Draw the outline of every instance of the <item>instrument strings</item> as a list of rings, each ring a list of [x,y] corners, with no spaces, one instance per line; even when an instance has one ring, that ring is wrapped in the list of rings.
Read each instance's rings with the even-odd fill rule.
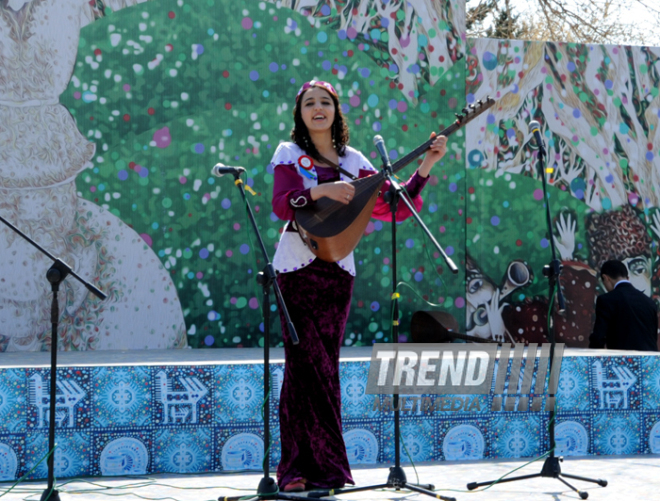
[[[356,193],[354,198],[346,205],[340,202],[334,201],[328,204],[316,213],[317,217],[324,220],[335,212],[343,208],[349,207],[353,207],[358,204],[364,205],[362,198],[359,196],[368,191],[370,197],[373,192],[384,180],[384,174],[380,172],[366,178],[362,178],[359,183],[356,183]]]

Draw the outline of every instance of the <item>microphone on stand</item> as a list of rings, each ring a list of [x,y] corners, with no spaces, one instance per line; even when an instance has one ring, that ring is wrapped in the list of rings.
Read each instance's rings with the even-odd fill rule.
[[[540,132],[540,126],[539,122],[534,120],[529,123],[529,127],[536,141],[538,147],[541,154],[545,156],[546,154],[543,139]]]
[[[236,178],[240,176],[240,174],[246,172],[246,168],[239,166],[226,166],[222,163],[217,163],[212,169],[212,173],[214,176],[221,177],[227,174],[232,174]]]
[[[384,167],[387,171],[391,173],[392,168],[388,154],[383,139],[380,135],[376,135],[373,139],[374,144],[380,155]]]

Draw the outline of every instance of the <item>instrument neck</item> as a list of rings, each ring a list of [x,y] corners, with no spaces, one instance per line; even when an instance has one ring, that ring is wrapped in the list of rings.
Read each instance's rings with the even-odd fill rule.
[[[428,150],[434,142],[436,136],[434,136],[403,157],[392,165],[393,174],[397,172],[405,167]],[[463,125],[457,120],[438,134],[441,135],[448,136],[460,128]]]

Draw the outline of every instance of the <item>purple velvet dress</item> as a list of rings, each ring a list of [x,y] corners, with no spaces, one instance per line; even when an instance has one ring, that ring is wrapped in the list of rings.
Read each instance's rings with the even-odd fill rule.
[[[341,423],[341,400],[339,374],[339,353],[350,308],[354,277],[335,264],[316,259],[309,265],[295,272],[278,274],[278,283],[300,340],[298,346],[292,344],[283,324],[283,331],[286,364],[280,400],[280,429],[282,457],[278,467],[278,483],[282,487],[303,477],[309,487],[334,488],[353,482],[347,458]]]
[[[279,408],[281,447],[281,459],[277,469],[278,485],[282,488],[290,483],[304,479],[307,487],[330,488],[342,487],[347,483],[353,484],[342,432],[341,411],[341,393],[339,375],[339,354],[349,313],[354,281],[354,277],[335,264],[316,259],[311,264],[294,272],[280,273],[277,279],[300,341],[298,345],[292,345],[284,320],[280,314],[285,351],[285,370]],[[310,201],[309,190],[304,189],[300,177],[292,166],[280,165],[275,169],[273,204],[274,211],[281,219],[294,220],[294,210],[289,202],[303,196]],[[422,203],[419,193],[428,180],[415,173],[406,186],[419,211]],[[338,180],[337,172],[329,168],[316,167],[320,183]],[[390,221],[389,206],[379,199],[372,216]],[[402,220],[410,215],[405,206],[397,212],[397,219]],[[373,173],[366,171],[360,173],[362,177]]]

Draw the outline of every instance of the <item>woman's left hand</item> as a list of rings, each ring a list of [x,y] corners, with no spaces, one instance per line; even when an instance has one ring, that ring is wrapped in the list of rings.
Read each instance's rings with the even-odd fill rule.
[[[437,161],[444,157],[447,151],[447,138],[444,136],[437,136],[435,132],[432,132],[430,138],[435,138],[425,156],[423,161],[418,170],[419,174],[423,177],[428,177],[433,166]]]

